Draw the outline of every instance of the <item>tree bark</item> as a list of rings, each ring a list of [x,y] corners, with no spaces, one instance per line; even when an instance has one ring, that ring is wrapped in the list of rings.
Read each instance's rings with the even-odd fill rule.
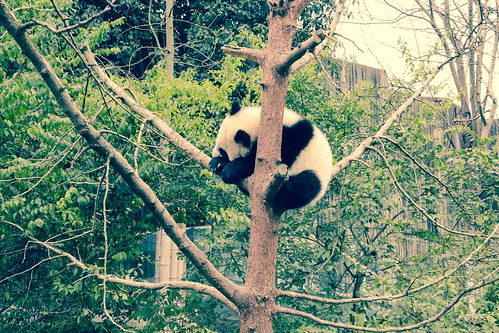
[[[165,47],[166,55],[166,69],[168,75],[173,76],[174,74],[174,39],[173,16],[173,10],[174,0],[165,0],[166,9],[165,10],[165,20],[166,26],[165,30],[166,34],[166,43]]]
[[[283,1],[279,2],[269,1],[270,14],[268,18],[269,26],[268,44],[264,52],[264,57],[261,63],[263,73],[262,86],[262,107],[259,131],[257,156],[255,170],[250,188],[250,193],[252,208],[252,220],[246,281],[247,290],[253,297],[253,302],[249,303],[249,308],[241,309],[240,322],[241,332],[272,332],[272,322],[275,311],[277,250],[278,246],[278,232],[281,213],[272,204],[272,198],[269,198],[270,186],[280,186],[274,184],[273,179],[277,172],[281,157],[281,149],[283,118],[290,64],[287,63],[291,50],[293,37],[296,29],[297,20],[308,0],[302,1]]]

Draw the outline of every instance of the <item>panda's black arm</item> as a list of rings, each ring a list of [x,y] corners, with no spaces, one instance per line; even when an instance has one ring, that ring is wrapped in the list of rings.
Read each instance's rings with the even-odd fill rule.
[[[238,158],[231,162],[226,157],[222,156],[216,156],[211,159],[209,166],[211,170],[221,177],[224,182],[230,184],[236,184],[240,182],[251,175],[254,171],[255,159],[248,157],[242,157]]]
[[[224,149],[222,148],[218,148],[218,153],[219,155],[212,158],[209,164],[209,168],[214,172],[219,175],[223,170],[223,169],[230,161],[228,155]]]
[[[230,161],[226,157],[222,156],[215,156],[217,157],[213,157],[210,162],[209,165],[210,170],[211,170],[217,174],[220,175],[224,168]]]
[[[225,165],[220,175],[222,179],[225,183],[232,184],[236,184],[240,182],[253,174],[255,165],[255,159],[248,157],[239,157]]]
[[[226,164],[222,171],[220,175],[222,179],[225,183],[232,184],[238,184],[245,179],[252,175],[254,171],[256,158],[257,146],[257,141],[251,147],[250,151],[246,156],[242,156],[235,159]]]

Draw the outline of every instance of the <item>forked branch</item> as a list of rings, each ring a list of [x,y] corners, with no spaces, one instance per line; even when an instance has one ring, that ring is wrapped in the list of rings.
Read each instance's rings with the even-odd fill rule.
[[[297,71],[313,60],[315,56],[322,52],[325,49],[329,42],[329,38],[332,38],[334,35],[341,16],[345,1],[341,0],[337,2],[335,11],[333,19],[328,30],[326,34],[328,38],[324,38],[320,44],[314,47],[313,52],[309,52],[307,53],[293,64],[290,69],[290,73],[293,73]]]
[[[327,37],[326,33],[320,29],[311,37],[307,40],[300,44],[290,52],[284,56],[284,57],[281,61],[281,63],[276,69],[277,72],[282,74],[287,72],[291,66],[304,56],[308,52],[313,53],[316,47],[322,43]]]
[[[259,63],[261,65],[264,59],[263,50],[259,49],[247,48],[243,47],[239,47],[228,45],[224,45],[221,49],[224,53],[230,55],[241,58]]]
[[[31,20],[33,21],[20,26],[22,31],[36,25],[39,25],[44,27],[56,34],[60,34],[64,32],[70,31],[87,25],[96,19],[102,16],[113,9],[117,5],[115,5],[114,1],[110,1],[107,6],[101,11],[95,14],[84,20],[78,22],[70,26],[66,25],[62,28],[57,28],[48,24],[48,23],[35,20]]]

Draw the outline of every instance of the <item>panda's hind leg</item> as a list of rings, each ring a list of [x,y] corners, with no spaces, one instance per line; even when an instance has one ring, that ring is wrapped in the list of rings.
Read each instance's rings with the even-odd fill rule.
[[[321,185],[320,181],[314,172],[310,170],[306,170],[296,175],[290,176],[288,180],[282,185],[276,196],[276,203],[282,210],[294,209],[304,207],[317,197],[321,189]]]

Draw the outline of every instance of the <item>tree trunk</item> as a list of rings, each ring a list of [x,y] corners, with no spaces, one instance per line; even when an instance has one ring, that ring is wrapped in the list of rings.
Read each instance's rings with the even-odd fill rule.
[[[272,192],[273,178],[280,163],[281,156],[282,126],[289,71],[289,67],[282,63],[291,50],[293,37],[296,29],[297,20],[304,6],[307,1],[281,2],[274,4],[269,0],[270,13],[269,18],[269,31],[267,48],[264,52],[264,59],[261,64],[263,72],[262,87],[262,107],[258,141],[258,149],[255,170],[250,187],[250,192],[252,208],[252,220],[246,281],[247,292],[251,295],[252,300],[245,309],[240,309],[240,324],[241,332],[272,332],[272,321],[275,310],[276,273],[279,224],[281,213],[272,206],[268,192]]]
[[[173,21],[173,8],[174,0],[165,0],[166,7],[165,10],[165,17],[166,29],[165,27],[166,39],[165,47],[166,55],[166,69],[168,75],[173,76],[174,74],[174,44]]]

